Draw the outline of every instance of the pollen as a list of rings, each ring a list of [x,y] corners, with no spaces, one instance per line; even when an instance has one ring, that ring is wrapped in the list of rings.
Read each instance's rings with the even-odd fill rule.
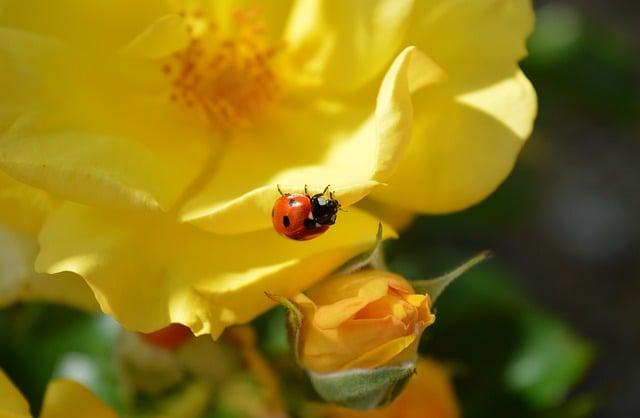
[[[268,39],[259,9],[238,10],[232,16],[232,31],[225,31],[225,36],[201,9],[181,14],[188,23],[190,41],[185,48],[175,53],[168,62],[163,64],[162,71],[170,82],[172,87],[169,99],[173,102],[193,109],[201,114],[211,123],[221,130],[229,130],[239,127],[251,125],[279,96],[279,84],[275,75],[273,61],[280,48]]]

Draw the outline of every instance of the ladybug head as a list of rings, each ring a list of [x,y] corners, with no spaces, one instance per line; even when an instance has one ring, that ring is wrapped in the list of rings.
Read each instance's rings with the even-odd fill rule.
[[[340,204],[335,198],[334,200],[332,193],[328,199],[324,194],[317,194],[311,197],[312,215],[316,223],[320,225],[331,225],[335,224],[337,213],[340,208]]]

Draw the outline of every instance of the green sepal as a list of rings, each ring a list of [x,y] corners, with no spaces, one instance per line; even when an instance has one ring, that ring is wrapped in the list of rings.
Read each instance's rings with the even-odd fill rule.
[[[336,271],[335,274],[342,275],[350,274],[371,265],[374,269],[387,270],[382,251],[382,245],[383,228],[382,223],[379,223],[376,235],[376,243],[370,251],[361,254],[349,260]]]
[[[394,400],[401,392],[416,370],[416,363],[412,361],[398,365],[388,366],[372,369],[356,369],[327,373],[319,373],[308,370],[309,378],[317,393],[327,402],[356,410],[368,410],[385,406]]]
[[[431,279],[413,280],[412,284],[417,291],[421,293],[425,293],[429,295],[432,303],[435,303],[446,287],[463,274],[481,262],[493,257],[493,253],[487,250],[478,254],[446,274]]]
[[[287,317],[288,319],[288,331],[290,343],[294,353],[296,361],[300,365],[302,365],[300,358],[300,332],[304,315],[294,302],[284,296],[276,295],[265,292],[265,295],[287,309],[288,313]]]

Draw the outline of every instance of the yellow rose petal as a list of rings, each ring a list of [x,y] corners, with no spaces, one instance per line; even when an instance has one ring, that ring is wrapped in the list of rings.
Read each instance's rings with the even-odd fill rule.
[[[17,232],[25,234],[34,237],[36,236],[47,214],[53,207],[54,201],[48,194],[41,190],[28,186],[13,179],[0,171],[0,224]]]
[[[417,46],[444,68],[445,72],[453,79],[502,78],[506,71],[512,71],[514,64],[526,56],[526,39],[533,29],[534,18],[532,0],[448,0],[446,1],[420,1],[416,3],[415,20],[408,35],[408,42]]]
[[[362,354],[362,355],[342,367],[345,370],[356,368],[374,368],[386,365],[398,364],[412,360],[417,356],[417,350],[413,347],[418,338],[414,335],[408,335],[384,343],[372,350]]]
[[[69,380],[60,379],[51,382],[47,388],[40,418],[117,418],[116,413],[95,395],[83,386],[76,382]]]
[[[203,169],[218,145],[216,137],[206,130],[195,115],[187,114],[171,105],[169,98],[169,86],[158,65],[150,68],[138,62],[120,61],[115,53],[111,59],[97,62],[76,55],[72,50],[45,38],[21,31],[2,29],[0,33],[0,83],[21,86],[6,88],[10,95],[1,97],[0,127],[5,128],[0,136],[0,168],[21,181],[75,201],[107,207],[155,209],[168,210]]]
[[[98,305],[90,289],[82,277],[70,272],[63,272],[54,275],[33,273],[33,275],[24,286],[21,293],[17,299],[23,301],[46,301],[53,304],[61,304],[74,307],[86,311],[97,311]]]
[[[28,30],[55,38],[71,45],[84,47],[92,54],[112,53],[116,51],[160,17],[170,12],[169,2],[160,2],[156,0],[96,0],[89,2],[82,0],[58,0],[54,2],[47,0],[4,0],[0,9],[0,25]]]
[[[389,180],[389,186],[374,192],[373,197],[387,203],[424,213],[444,213],[466,208],[482,200],[495,190],[511,171],[519,152],[530,132],[536,111],[535,93],[527,79],[518,71],[512,77],[480,90],[453,98],[439,96],[433,97],[426,91],[421,94],[415,106],[413,137],[398,169]]]
[[[38,251],[37,236],[46,217],[55,205],[55,200],[42,191],[18,182],[0,172],[0,306],[6,306],[19,301],[32,300],[42,300],[54,303],[62,303],[91,311],[97,307],[93,296],[86,284],[79,276],[71,273],[65,273],[58,275],[37,274],[34,270],[34,263]]]
[[[411,94],[423,87],[443,80],[446,76],[439,67],[428,57],[414,47],[408,47],[402,51],[394,61],[385,76],[378,94],[375,116],[376,132],[379,138],[379,147],[377,151],[377,161],[375,175],[376,180],[385,181],[392,175],[402,160],[402,156],[410,140],[413,127],[413,116]]]
[[[41,112],[42,90],[47,74],[56,70],[60,65],[60,60],[64,60],[68,54],[68,50],[61,44],[53,39],[12,28],[0,26],[0,88],[2,92],[0,96],[0,130],[2,134],[16,124],[26,115]]]
[[[32,300],[63,304],[76,307],[85,310],[95,310],[97,306],[93,295],[82,278],[72,273],[66,272],[54,275],[44,274],[39,274],[34,271],[34,265],[38,249],[37,242],[34,237],[29,237],[4,227],[0,222],[0,307],[11,305],[16,302]]]
[[[351,317],[370,303],[375,301],[383,297],[387,294],[388,286],[384,279],[370,281],[360,288],[357,296],[350,298],[346,298],[330,305],[324,305],[318,308],[314,322],[314,324],[320,328],[325,329],[335,328]]]
[[[408,292],[412,291],[409,284],[405,282],[398,276],[392,273],[384,271],[375,271],[375,275],[370,275],[371,271],[364,270],[344,275],[339,275],[323,281],[306,292],[313,301],[319,305],[330,305],[340,301],[346,298],[355,298],[368,294],[371,301],[378,300],[383,287],[379,283],[381,280],[387,283],[384,287],[386,291],[389,287]],[[375,286],[368,289],[374,290],[374,292],[368,291],[362,292],[363,288],[373,281]]]
[[[384,318],[346,321],[337,328],[325,329],[315,326],[318,318],[315,307],[304,302],[299,306],[304,315],[303,326],[300,337],[301,345],[301,359],[305,367],[316,372],[328,372],[345,369],[347,365],[369,352],[374,351],[386,343],[403,337],[412,332],[411,330],[407,331],[400,321],[390,317]]]
[[[414,1],[400,0],[375,0],[327,2],[319,0],[302,0],[295,3],[284,38],[291,51],[287,56],[292,73],[288,76],[296,83],[304,87],[324,87],[332,90],[345,91],[353,91],[370,81],[387,65],[401,44],[410,21]]]
[[[410,295],[406,295],[405,297],[406,301],[412,305],[417,307],[422,306],[427,298],[427,296],[426,295],[416,294],[412,294]]]
[[[93,204],[123,208],[134,207],[156,210],[161,208],[168,209],[182,191],[183,182],[170,171],[169,161],[159,161],[146,149],[121,137],[68,130],[32,135],[16,135],[12,137],[5,137],[0,144],[0,165],[17,178],[30,184],[41,187],[66,197]]]
[[[456,102],[467,105],[495,118],[500,121],[524,141],[528,138],[532,131],[537,109],[536,93],[531,83],[521,71],[517,71],[512,77],[503,79],[496,83],[477,90],[456,96]]]
[[[183,18],[176,14],[170,14],[162,17],[154,22],[143,32],[138,35],[130,42],[120,50],[122,54],[136,58],[155,59],[163,57],[172,53],[184,47],[189,42],[189,38],[187,24]]]
[[[264,292],[286,296],[293,296],[322,278],[350,258],[375,244],[378,220],[355,209],[342,214],[342,222],[317,239],[303,243],[285,239],[270,230],[233,236],[212,236],[188,225],[178,226],[164,218],[102,212],[85,206],[67,203],[49,217],[40,235],[41,250],[35,266],[41,272],[53,273],[72,271],[84,277],[92,288],[103,310],[111,314],[128,328],[147,332],[161,328],[172,322],[187,324],[197,334],[210,333],[217,337],[227,325],[247,322],[275,303],[265,296]],[[386,238],[394,232],[385,228]]]
[[[117,414],[95,395],[79,383],[64,379],[58,379],[49,383],[43,403],[40,418],[117,418]],[[0,418],[31,418],[28,403],[19,391],[8,378],[2,369],[0,369]]]
[[[359,207],[376,216],[383,221],[393,227],[396,231],[401,232],[407,229],[413,222],[416,219],[417,215],[414,211],[399,207],[392,204],[387,204],[369,197],[367,197],[358,203],[358,207]]]
[[[20,392],[9,379],[2,369],[0,369],[0,418],[30,418],[31,416],[28,403]]]

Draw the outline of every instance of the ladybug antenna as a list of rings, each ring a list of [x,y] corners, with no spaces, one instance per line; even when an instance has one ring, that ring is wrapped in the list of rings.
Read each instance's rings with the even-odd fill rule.
[[[304,186],[304,193],[306,196],[310,196],[308,194],[308,188],[306,183]]]
[[[330,187],[330,185],[327,185],[323,191],[322,193],[323,195],[326,194],[326,193]],[[330,195],[331,199],[332,197],[331,198],[332,194],[332,192]]]
[[[282,192],[279,184],[277,184],[277,189],[281,196],[284,196],[284,193]]]

